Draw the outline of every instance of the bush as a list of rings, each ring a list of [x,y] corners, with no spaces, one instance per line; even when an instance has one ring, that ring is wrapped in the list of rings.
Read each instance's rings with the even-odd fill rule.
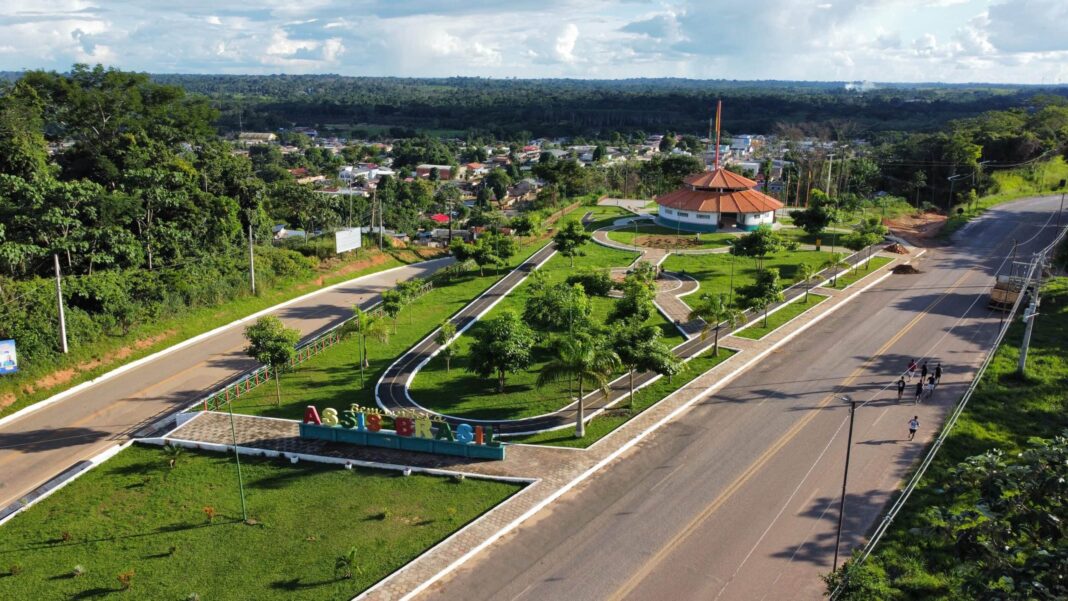
[[[580,284],[588,296],[607,296],[613,287],[614,283],[608,270],[597,270],[570,275],[566,280],[567,285]]]

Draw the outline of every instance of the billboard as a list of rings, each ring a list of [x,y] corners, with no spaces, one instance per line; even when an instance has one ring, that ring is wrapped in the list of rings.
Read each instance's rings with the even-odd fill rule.
[[[15,341],[9,339],[7,340],[0,340],[0,375],[8,374],[12,374],[18,371]]]
[[[345,228],[335,232],[335,242],[336,252],[340,253],[360,248],[361,246],[361,233],[359,228]]]

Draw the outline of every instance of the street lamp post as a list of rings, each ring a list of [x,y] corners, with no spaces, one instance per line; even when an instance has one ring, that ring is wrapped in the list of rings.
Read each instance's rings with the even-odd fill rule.
[[[832,570],[836,570],[838,565],[838,560],[843,524],[849,466],[850,461],[854,421],[857,402],[850,399],[848,395],[836,397],[850,403],[850,409],[849,428],[847,442],[847,449],[843,477],[839,516],[838,516],[836,540]]]

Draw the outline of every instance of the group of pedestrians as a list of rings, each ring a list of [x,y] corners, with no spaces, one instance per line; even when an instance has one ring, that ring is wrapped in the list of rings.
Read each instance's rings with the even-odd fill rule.
[[[908,385],[919,369],[919,378],[914,387],[914,404],[918,404],[923,400],[930,399],[942,376],[943,370],[941,363],[937,363],[933,371],[929,370],[928,364],[925,360],[922,365],[918,365],[916,359],[911,359],[905,372],[896,383],[898,401],[901,401]],[[920,424],[917,415],[908,421],[908,440],[913,441]]]
[[[906,380],[911,381],[919,368],[919,378],[914,387],[914,404],[931,398],[942,376],[943,370],[941,363],[937,364],[933,371],[929,371],[927,360],[919,366],[914,358],[909,364],[904,374],[899,379],[896,384],[898,395],[898,401],[902,400],[907,384]]]

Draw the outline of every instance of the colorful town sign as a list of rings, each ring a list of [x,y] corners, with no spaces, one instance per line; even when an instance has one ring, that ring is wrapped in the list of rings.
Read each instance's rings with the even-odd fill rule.
[[[377,409],[364,408],[354,404],[351,408],[340,412],[333,408],[326,408],[320,413],[315,406],[308,406],[299,430],[301,438],[400,450],[485,459],[504,460],[506,450],[494,437],[493,427],[460,423],[454,427],[439,417],[417,412],[405,411],[390,414],[386,414]],[[388,430],[384,428],[386,419],[393,419],[394,430]]]
[[[15,341],[10,339],[6,340],[0,340],[0,375],[17,373],[18,369]]]

